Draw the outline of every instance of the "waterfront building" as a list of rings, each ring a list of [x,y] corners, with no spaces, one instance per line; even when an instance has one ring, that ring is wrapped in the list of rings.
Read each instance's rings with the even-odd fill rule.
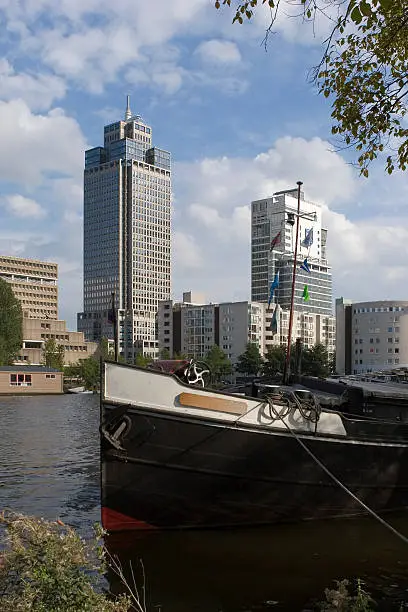
[[[159,301],[169,299],[171,284],[170,274],[171,256],[170,234],[171,230],[171,172],[170,153],[153,145],[151,127],[138,115],[132,115],[128,98],[124,119],[105,126],[103,147],[96,147],[85,152],[84,189],[84,312],[78,314],[78,329],[84,332],[87,339],[98,341],[104,336],[112,338],[113,331],[109,316],[112,292],[115,294],[115,309],[117,313],[119,352],[129,361],[139,352],[153,357],[157,356],[156,318]]]
[[[19,368],[17,364],[12,366],[0,366],[0,395],[12,395],[59,394],[63,394],[63,372],[54,369],[41,366],[26,366]]]
[[[276,321],[276,330],[272,331],[272,319],[275,308],[268,310],[267,304],[249,301],[217,303],[206,303],[202,296],[195,296],[190,292],[184,292],[182,302],[175,302],[168,300],[159,303],[158,318],[158,334],[160,351],[166,350],[171,357],[181,354],[191,357],[203,358],[213,345],[217,345],[222,349],[233,364],[237,363],[239,356],[245,351],[248,341],[258,345],[261,355],[265,355],[270,346],[287,345],[289,311],[277,306]],[[294,311],[293,328],[293,341],[300,337],[305,348],[310,348],[317,343],[323,344],[331,355],[335,350],[335,320],[333,316],[322,315],[305,311]]]
[[[330,356],[334,354],[336,347],[336,328],[335,317],[332,315],[316,314],[307,310],[294,310],[292,333],[292,341],[301,340],[304,349],[310,349],[316,344],[322,344],[327,350]],[[265,334],[264,332],[265,343],[264,352],[266,352],[269,346],[275,346],[282,345],[287,348],[290,310],[282,309],[278,304],[276,316],[276,334],[272,333],[272,319],[274,312],[274,308],[270,310],[265,309]]]
[[[408,367],[408,301],[388,301],[354,302],[340,297],[336,302],[336,330],[337,338],[336,361],[336,369],[338,374],[358,374],[368,372],[375,372]]]
[[[85,359],[96,354],[98,347],[98,343],[85,341],[84,333],[75,331],[68,331],[65,320],[41,319],[37,319],[23,318],[23,344],[15,363],[22,365],[39,365],[43,364],[44,347],[47,340],[55,340],[56,345],[62,346],[64,353],[64,365],[70,365],[75,364],[81,359]]]
[[[158,335],[160,351],[167,350],[171,356],[181,354],[202,359],[215,344],[222,349],[234,365],[239,357],[245,350],[248,342],[255,342],[263,352],[264,336],[264,305],[246,301],[238,302],[228,302],[216,304],[201,302],[190,292],[184,292],[182,302],[175,302],[168,300],[159,303],[158,316]]]
[[[268,302],[271,284],[279,271],[279,286],[275,293],[273,301],[286,310],[290,310],[297,206],[297,189],[276,192],[270,197],[251,202],[251,300],[258,302]],[[296,310],[329,317],[333,315],[332,294],[332,274],[326,255],[327,230],[322,227],[321,205],[305,200],[303,191],[301,191],[301,198],[297,268],[294,306]],[[304,271],[300,266],[306,257],[310,272]],[[303,295],[305,285],[308,286],[309,299],[305,302]],[[293,224],[287,223],[291,219]]]
[[[0,255],[0,277],[10,283],[15,297],[20,301],[24,317],[58,319],[58,289],[57,285],[58,275],[58,267],[56,263],[5,255]]]

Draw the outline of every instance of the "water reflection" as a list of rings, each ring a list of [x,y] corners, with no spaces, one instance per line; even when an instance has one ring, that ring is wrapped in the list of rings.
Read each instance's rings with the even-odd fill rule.
[[[257,530],[221,532],[157,533],[142,535],[118,534],[107,539],[108,548],[112,554],[119,554],[124,568],[129,568],[129,560],[138,571],[139,585],[141,578],[138,560],[142,557],[147,577],[147,590],[151,610],[158,606],[165,612],[234,612],[271,609],[292,612],[297,610],[314,609],[313,602],[323,598],[325,587],[331,587],[335,579],[361,577],[379,599],[386,593],[387,598],[378,609],[398,609],[408,587],[408,548],[371,519],[363,519],[289,525]],[[408,516],[392,517],[393,526],[408,534]],[[113,574],[108,577],[115,591],[119,590],[119,582]]]

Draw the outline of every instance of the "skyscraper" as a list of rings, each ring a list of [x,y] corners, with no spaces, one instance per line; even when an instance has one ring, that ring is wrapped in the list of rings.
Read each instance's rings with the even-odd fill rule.
[[[268,302],[270,288],[275,276],[279,271],[279,285],[274,294],[274,301],[284,309],[289,309],[291,301],[292,275],[294,260],[294,245],[296,226],[297,198],[297,189],[274,193],[272,197],[252,202],[251,213],[251,300],[259,302]],[[333,310],[332,301],[332,278],[326,255],[327,230],[322,227],[321,207],[317,204],[305,201],[303,191],[301,197],[298,250],[294,310],[330,316]],[[300,266],[306,257],[310,272],[303,270]],[[306,302],[302,295],[307,284],[309,298]],[[287,223],[291,215],[294,225]]]
[[[171,253],[170,235],[171,213],[171,166],[170,153],[152,146],[152,130],[139,115],[132,115],[128,96],[124,120],[104,126],[104,146],[85,151],[84,191],[84,312],[78,314],[78,329],[83,331],[88,339],[98,341],[103,336],[113,338],[112,324],[107,319],[114,291],[118,316],[118,335],[120,353],[130,359],[138,352],[153,356],[157,353],[156,315],[159,301],[169,299],[171,283],[170,275]]]

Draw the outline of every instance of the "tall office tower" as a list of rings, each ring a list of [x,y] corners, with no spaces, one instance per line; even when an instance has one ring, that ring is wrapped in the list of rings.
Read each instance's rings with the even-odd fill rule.
[[[125,119],[104,127],[104,146],[91,149],[85,152],[84,191],[84,312],[78,314],[78,329],[84,332],[87,339],[97,341],[102,337],[113,337],[112,325],[108,319],[113,291],[115,295],[118,317],[118,336],[120,353],[127,359],[131,359],[139,352],[151,356],[157,355],[156,315],[159,301],[170,298],[171,230],[171,178],[170,153],[152,146],[152,130],[140,116],[131,114],[128,95]]]
[[[279,285],[274,294],[273,301],[285,309],[289,309],[291,302],[292,276],[294,261],[294,252],[297,204],[297,189],[273,193],[272,197],[252,202],[251,213],[251,300],[258,302],[268,302],[271,285],[278,271],[279,273]],[[301,199],[296,281],[294,306],[295,310],[324,315],[331,315],[333,311],[332,300],[332,282],[331,269],[327,261],[326,252],[327,230],[322,227],[320,205],[305,200],[301,191]],[[306,257],[310,272],[303,270],[300,266]],[[302,297],[307,284],[308,300]],[[293,224],[287,223],[292,218]]]

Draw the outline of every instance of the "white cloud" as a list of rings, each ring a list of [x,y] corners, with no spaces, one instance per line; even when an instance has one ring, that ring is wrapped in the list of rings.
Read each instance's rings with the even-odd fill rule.
[[[388,183],[388,200],[384,201],[379,185],[384,181],[383,175],[368,180],[360,179],[339,155],[329,151],[328,144],[316,138],[309,140],[287,137],[278,140],[268,151],[251,158],[210,158],[191,163],[175,164],[177,205],[176,228],[178,233],[191,237],[186,245],[188,259],[188,249],[191,244],[202,253],[203,263],[198,284],[196,274],[175,262],[173,280],[174,294],[179,295],[181,291],[193,285],[213,301],[225,299],[246,299],[250,297],[250,231],[249,202],[267,196],[278,190],[296,187],[296,180],[304,180],[305,198],[323,204],[323,221],[328,229],[328,257],[333,269],[334,297],[341,295],[355,299],[376,299],[405,297],[406,261],[408,257],[408,216],[362,218],[370,213],[378,195],[383,209],[388,203],[389,211],[405,192],[403,182]],[[357,198],[367,203],[367,208],[355,206]]]
[[[5,101],[9,101],[15,98],[22,98],[32,110],[45,110],[49,108],[54,100],[63,98],[65,96],[66,88],[64,81],[60,78],[54,75],[46,74],[41,74],[33,75],[25,73],[16,73],[10,63],[4,58],[0,60],[0,98]]]
[[[173,238],[173,256],[175,265],[181,270],[190,269],[195,269],[200,268],[203,264],[203,259],[199,248],[196,239],[189,234],[178,231],[174,231],[172,238]]]
[[[86,143],[77,121],[65,115],[63,111],[54,109],[45,115],[34,114],[22,100],[14,100],[9,102],[0,102],[0,130],[2,141],[0,153],[0,180],[21,183],[26,187],[40,183],[48,173],[56,172],[68,176],[76,175],[81,176],[83,168],[83,152],[86,148]]]
[[[19,194],[14,194],[3,197],[3,205],[10,214],[25,219],[29,218],[38,219],[44,218],[47,214],[45,209],[34,200],[23,196]]]
[[[241,54],[236,43],[225,40],[212,39],[199,44],[195,52],[204,62],[227,64],[236,64],[242,62]]]

